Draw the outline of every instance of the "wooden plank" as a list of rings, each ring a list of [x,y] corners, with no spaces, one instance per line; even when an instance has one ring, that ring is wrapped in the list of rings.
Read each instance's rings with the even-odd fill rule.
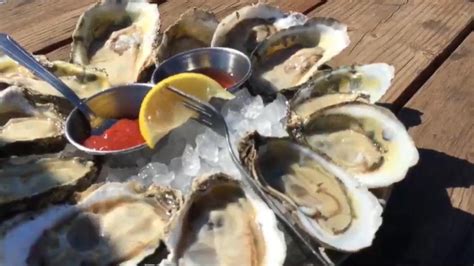
[[[474,5],[472,1],[458,0],[362,0],[358,1],[336,0],[330,0],[309,14],[315,16],[326,16],[333,17],[347,24],[350,32],[351,44],[343,53],[330,62],[331,65],[339,65],[360,63],[384,62],[395,65],[396,75],[393,86],[382,100],[391,103],[395,102],[409,86],[415,86],[417,90],[421,84],[412,84],[433,61],[442,54],[445,49],[457,36],[462,35],[466,36],[472,29],[472,14],[474,14]]]
[[[21,44],[31,51],[36,52],[48,46],[65,41],[70,38],[79,16],[90,5],[98,0],[63,0],[59,1],[45,0],[37,0],[33,1],[25,0],[14,0],[0,6],[0,32],[4,32],[10,34]]]
[[[46,54],[47,57],[51,60],[63,60],[68,61],[70,56],[71,48],[71,44],[67,44]]]
[[[164,30],[170,25],[186,10],[193,7],[198,7],[207,10],[211,10],[216,14],[219,19],[242,7],[254,3],[259,2],[255,0],[191,0],[181,1],[171,0],[160,5],[160,12],[162,16],[162,29]],[[304,12],[321,3],[322,0],[287,1],[284,0],[265,0],[260,2],[268,3],[272,5],[279,6],[282,10],[291,11]]]
[[[471,72],[474,68],[474,36],[472,32],[469,36],[416,94],[399,114],[400,119],[407,125],[417,121],[422,123],[409,130],[420,152],[420,161],[403,182],[395,186],[384,216],[384,222],[371,249],[349,259],[348,265],[360,264],[397,265],[474,265],[474,108],[474,76]]]
[[[161,4],[159,6],[162,24],[160,29],[163,31],[170,25],[174,23],[182,13],[183,13],[188,9],[194,7],[199,7],[206,10],[210,10],[216,13],[217,17],[221,18],[242,7],[257,2],[254,0],[233,0],[229,1],[217,0],[196,0],[178,1],[168,1]],[[311,9],[322,2],[322,0],[296,1],[271,0],[260,1],[265,2],[279,7],[284,10],[289,11],[293,11],[304,12]],[[64,47],[61,47],[47,54],[48,57],[54,59],[60,59],[64,60],[69,58],[70,45],[69,44]]]

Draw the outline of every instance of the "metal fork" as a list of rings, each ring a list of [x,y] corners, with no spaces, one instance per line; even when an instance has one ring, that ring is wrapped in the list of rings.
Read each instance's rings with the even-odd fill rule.
[[[228,146],[228,150],[234,163],[239,170],[243,177],[242,182],[243,180],[244,185],[250,189],[260,197],[272,210],[277,216],[291,231],[291,233],[300,240],[317,259],[325,265],[333,265],[333,262],[328,261],[322,254],[318,252],[302,234],[285,216],[282,211],[262,190],[257,184],[255,180],[251,178],[248,172],[242,165],[233,148],[232,141],[229,132],[227,124],[224,117],[211,105],[202,101],[191,95],[187,94],[172,86],[168,86],[167,89],[179,96],[184,106],[189,109],[195,112],[199,116],[192,118],[207,127],[211,128],[218,134],[226,138]]]

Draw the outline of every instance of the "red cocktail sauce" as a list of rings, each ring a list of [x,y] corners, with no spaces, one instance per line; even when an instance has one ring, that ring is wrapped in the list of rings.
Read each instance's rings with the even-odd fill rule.
[[[100,135],[92,135],[86,139],[83,145],[91,149],[104,151],[127,149],[144,143],[145,142],[140,132],[139,127],[138,120],[120,119],[114,124]]]
[[[221,70],[213,68],[202,68],[200,69],[192,70],[191,72],[203,74],[213,79],[218,82],[221,86],[227,89],[233,86],[236,82],[231,74]]]

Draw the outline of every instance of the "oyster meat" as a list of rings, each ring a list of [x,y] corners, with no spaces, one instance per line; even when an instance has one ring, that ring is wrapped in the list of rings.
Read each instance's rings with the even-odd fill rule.
[[[346,66],[331,70],[326,70],[318,72],[314,78],[300,88],[292,98],[290,102],[290,109],[294,112],[302,119],[306,118],[318,110],[333,105],[345,102],[360,101],[374,103],[378,101],[383,96],[390,86],[394,75],[394,67],[383,63],[375,63],[377,64]]]
[[[155,50],[160,24],[158,6],[145,0],[102,0],[82,14],[74,31],[71,54],[71,61],[74,63],[103,69],[107,72],[109,80],[112,85],[117,85],[131,83],[139,80],[147,68],[153,64]]]
[[[50,62],[43,56],[37,56],[36,59],[51,72],[58,77],[73,90],[74,90],[79,97],[86,98],[110,87],[106,73],[93,68],[85,67],[61,61],[56,61]],[[43,97],[44,99],[56,101],[60,99],[66,102],[61,93],[44,81],[38,78],[25,68],[19,65],[14,61],[5,55],[0,54],[0,84],[13,85],[28,89],[34,94]]]
[[[301,230],[325,246],[339,250],[348,251],[356,251],[371,245],[373,239],[382,221],[381,215],[382,209],[375,196],[370,193],[367,188],[363,187],[346,172],[321,156],[307,148],[284,138],[266,138],[254,133],[246,137],[242,142],[239,150],[241,160],[264,191],[275,203],[282,206],[288,219],[293,222]]]
[[[158,64],[170,57],[182,52],[197,48],[206,47],[210,46],[212,37],[218,24],[218,21],[213,13],[196,8],[192,8],[183,13],[175,23],[167,28],[164,33],[160,44],[157,51],[156,63]]]
[[[78,198],[78,203],[74,205],[66,205],[52,206],[29,219],[22,222],[16,221],[3,238],[1,249],[3,256],[3,265],[115,265],[136,265],[146,259],[152,263],[157,264],[168,255],[162,241],[169,222],[181,205],[182,201],[180,193],[174,190],[162,187],[152,186],[145,188],[133,183],[106,183],[96,185],[83,192]]]
[[[58,110],[56,106],[50,103],[46,104],[35,103],[32,97],[27,90],[14,86],[10,86],[5,89],[0,91],[0,157],[7,157],[13,155],[20,155],[33,154],[48,152],[56,152],[64,148],[65,140],[63,137],[63,115]]]
[[[272,35],[261,43],[252,54],[251,58],[253,67],[253,74],[251,78],[251,83],[252,87],[256,93],[265,94],[272,94],[287,90],[295,90],[297,86],[306,83],[319,69],[319,67],[341,52],[345,48],[349,45],[349,38],[347,34],[347,26],[331,18],[314,18],[309,20],[303,25],[295,26],[278,32]]]
[[[86,189],[97,177],[98,171],[96,164],[92,161],[78,157],[64,158],[57,154],[48,154],[50,155],[36,156],[14,157],[0,160],[0,216],[7,216],[18,212],[42,207],[50,203],[54,203],[62,201],[71,196],[73,192]]]
[[[212,39],[211,46],[217,46],[234,48],[250,55],[257,45],[276,32],[293,26],[305,24],[307,17],[302,14],[295,12],[285,13],[277,8],[263,3],[259,3],[252,5],[243,7],[227,16],[219,23]]]
[[[180,265],[220,265],[224,266],[235,265],[264,265],[275,266],[283,264],[286,254],[286,248],[283,234],[277,227],[277,222],[273,213],[264,203],[244,189],[239,182],[223,174],[217,174],[196,179],[193,185],[191,194],[174,222],[172,230],[167,240],[168,246],[172,249],[171,262]]]
[[[314,113],[298,126],[289,125],[290,130],[295,137],[301,142],[308,145],[315,150],[328,156],[333,162],[347,170],[361,183],[371,188],[387,186],[404,178],[409,168],[417,163],[419,155],[413,141],[404,126],[391,111],[380,106],[359,102],[350,102],[327,107]]]

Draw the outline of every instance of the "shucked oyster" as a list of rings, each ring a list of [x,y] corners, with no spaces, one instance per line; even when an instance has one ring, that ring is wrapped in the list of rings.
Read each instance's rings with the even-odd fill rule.
[[[180,265],[220,265],[224,266],[239,265],[258,266],[262,265],[275,266],[282,265],[286,255],[286,249],[283,234],[277,227],[277,222],[275,216],[267,206],[254,195],[243,189],[239,182],[223,174],[217,174],[212,176],[199,178],[194,182],[191,194],[177,217],[167,241],[168,245],[172,250],[171,256],[171,262]]]
[[[409,168],[418,162],[418,152],[411,138],[402,123],[388,109],[378,106],[360,102],[351,102],[330,106],[322,109],[312,114],[301,123],[288,125],[294,137],[301,142],[308,145],[315,150],[328,156],[333,162],[347,170],[359,181],[370,188],[387,186],[404,178]]]
[[[63,136],[63,116],[52,103],[46,104],[35,103],[32,98],[26,90],[15,86],[12,86],[0,91],[0,157],[7,157],[11,155],[19,155],[34,154],[59,151],[64,147],[65,143]]]
[[[243,163],[268,196],[277,204],[282,205],[285,210],[287,218],[295,223],[297,227],[313,238],[326,246],[345,251],[355,251],[370,246],[375,235],[382,221],[381,217],[382,209],[377,200],[366,188],[362,186],[343,170],[307,148],[294,143],[287,139],[265,138],[255,133],[250,135],[241,142],[240,151],[240,157]]]
[[[3,257],[2,265],[103,265],[136,265],[144,260],[157,265],[166,255],[166,250],[162,242],[166,227],[182,203],[180,195],[176,190],[153,186],[146,189],[130,183],[108,183],[95,186],[82,193],[78,203],[74,205],[51,206],[32,218],[21,223],[17,222],[6,234],[0,247]]]
[[[154,52],[160,25],[158,8],[156,4],[151,4],[144,0],[103,0],[89,9],[80,17],[73,35],[71,55],[71,62],[103,69],[107,72],[111,84],[116,85],[129,83],[137,81],[146,69],[153,64]]]
[[[329,106],[345,102],[360,101],[374,103],[378,101],[385,93],[388,89],[394,76],[394,67],[383,63],[375,63],[377,64],[346,66],[331,70],[326,70],[318,72],[314,78],[301,86],[291,100],[290,105],[291,111],[300,119],[305,119],[318,110],[322,109]]]
[[[64,82],[82,98],[86,98],[110,87],[107,76],[105,72],[94,69],[73,64],[61,61],[56,61],[50,62],[43,56],[36,57],[39,62]],[[0,53],[0,84],[13,85],[28,89],[36,96],[40,96],[46,99],[53,100],[64,99],[62,94],[46,82],[38,78],[25,68],[19,65],[7,56]]]
[[[334,19],[326,18],[314,18],[309,20],[303,25],[296,26],[277,32],[261,43],[252,54],[251,58],[254,72],[251,78],[251,85],[255,92],[270,95],[285,90],[294,90],[296,86],[300,85],[306,82],[318,71],[319,67],[338,54],[349,45],[349,39],[347,33],[347,27]]]
[[[218,22],[213,13],[199,9],[194,8],[188,10],[180,16],[176,23],[168,27],[164,33],[160,44],[158,48],[156,60],[158,64],[170,57],[182,52],[197,48],[206,47],[210,46],[213,34],[217,26]]]
[[[41,156],[14,157],[6,159],[0,159],[0,216],[5,216],[29,209],[29,210],[45,206],[50,203],[54,203],[62,201],[71,196],[73,192],[86,189],[95,179],[98,173],[97,167],[93,161],[75,157],[69,158],[63,158],[57,154],[51,154],[53,155]]]
[[[294,12],[290,13],[285,13],[277,8],[261,3],[253,5],[246,6],[232,13],[226,17],[219,23],[212,39],[212,47],[219,46],[230,47],[242,51],[249,56],[256,46],[271,35],[280,30],[288,28],[292,26],[305,24],[307,18],[303,14]]]

